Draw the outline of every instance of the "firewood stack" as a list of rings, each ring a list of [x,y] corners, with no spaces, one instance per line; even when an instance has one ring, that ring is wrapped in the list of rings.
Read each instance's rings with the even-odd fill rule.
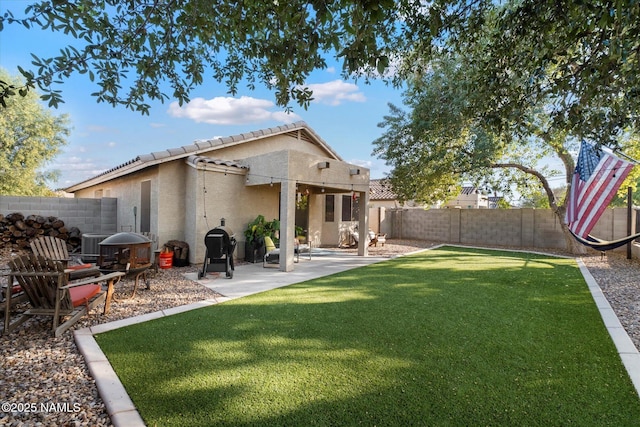
[[[183,241],[174,240],[170,240],[163,245],[163,249],[173,252],[173,265],[178,267],[185,266],[189,265],[189,244]]]
[[[11,247],[15,249],[29,249],[30,241],[41,236],[50,236],[59,238],[66,241],[69,252],[71,253],[81,246],[82,238],[82,232],[76,227],[67,228],[62,220],[53,216],[29,215],[25,217],[22,213],[11,213],[5,216],[0,213],[0,237],[3,247]]]

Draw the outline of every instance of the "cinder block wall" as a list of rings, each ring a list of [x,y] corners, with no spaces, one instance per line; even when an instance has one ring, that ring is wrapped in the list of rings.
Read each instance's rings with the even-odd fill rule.
[[[31,215],[54,216],[62,220],[67,228],[76,227],[83,233],[111,234],[117,232],[117,199],[113,198],[90,199],[70,198],[40,197],[0,196],[0,214],[21,213],[26,216]]]
[[[421,208],[404,208],[402,209],[387,209],[384,213],[384,221],[380,226],[389,232],[388,238],[429,240],[441,242],[480,245],[484,244],[520,247],[553,248],[566,248],[560,221],[550,209],[439,209],[425,210]],[[627,208],[612,208],[607,209],[592,232],[593,235],[605,240],[613,240],[627,236]],[[633,211],[632,224],[635,224],[636,211]],[[627,250],[624,247],[618,250]],[[634,227],[632,233],[636,232]]]

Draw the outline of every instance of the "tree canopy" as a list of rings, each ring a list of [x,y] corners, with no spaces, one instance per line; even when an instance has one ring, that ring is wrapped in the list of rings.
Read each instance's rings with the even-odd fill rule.
[[[43,170],[46,164],[58,155],[62,147],[67,143],[66,138],[70,132],[67,115],[56,116],[40,104],[36,92],[30,92],[23,97],[13,97],[7,100],[7,109],[0,114],[0,194],[5,195],[38,196],[49,196],[53,194],[47,185],[47,181],[52,180],[56,177],[56,172]],[[11,77],[4,69],[0,68],[0,80],[20,85],[19,78]]]
[[[75,38],[75,43],[61,49],[60,54],[52,58],[34,58],[35,71],[20,69],[27,82],[24,87],[16,88],[0,83],[0,102],[18,90],[23,93],[37,86],[51,105],[56,106],[63,98],[53,84],[64,80],[74,73],[86,74],[99,88],[94,94],[98,101],[116,105],[121,104],[144,113],[150,108],[148,101],[173,98],[181,103],[188,101],[191,90],[208,79],[226,83],[230,93],[235,94],[240,83],[251,88],[260,83],[275,91],[277,103],[283,106],[294,100],[305,106],[310,102],[311,92],[303,87],[306,79],[313,70],[326,68],[326,53],[331,52],[343,61],[345,73],[366,75],[387,69],[394,42],[391,37],[396,36],[398,8],[420,4],[418,0],[404,0],[400,6],[393,0],[354,1],[342,0],[327,2],[323,0],[262,1],[138,0],[80,0],[69,2],[51,0],[32,3],[21,17],[9,10],[0,19],[0,25],[16,24],[62,32]],[[170,94],[160,90],[163,82],[170,83]]]
[[[579,135],[572,134],[572,128],[565,124],[560,126],[549,113],[553,99],[529,99],[528,107],[521,110],[517,132],[511,126],[506,128],[486,119],[484,104],[487,94],[482,87],[478,87],[478,75],[484,74],[484,69],[475,67],[476,59],[483,52],[473,49],[463,53],[441,52],[437,59],[431,59],[429,73],[422,73],[409,82],[404,98],[408,112],[394,105],[390,105],[390,113],[380,125],[385,131],[374,143],[375,153],[393,167],[389,179],[394,190],[401,200],[413,200],[427,204],[447,199],[455,193],[451,190],[460,182],[470,182],[490,193],[498,192],[507,195],[515,191],[526,199],[542,191],[547,199],[547,204],[557,216],[560,224],[564,224],[565,204],[575,166],[572,153],[577,154]],[[566,185],[563,195],[552,189],[548,176],[564,175]],[[633,146],[637,138],[621,137],[615,143],[622,147]],[[565,226],[567,247],[576,252],[580,250]],[[551,170],[548,164],[553,157],[561,170]],[[631,176],[626,182],[636,185]]]
[[[252,88],[259,84],[275,91],[276,103],[286,107],[292,100],[306,107],[313,96],[304,84],[312,70],[326,68],[328,57],[341,60],[343,77],[389,77],[395,84],[429,72],[431,60],[444,51],[457,53],[475,51],[483,53],[474,57],[474,86],[482,92],[483,120],[493,128],[509,134],[527,133],[522,113],[532,104],[548,103],[548,115],[554,127],[607,144],[614,143],[624,129],[638,126],[640,95],[640,1],[596,1],[525,0],[498,2],[491,0],[335,0],[246,1],[156,0],[78,0],[71,2],[44,0],[28,3],[24,13],[7,11],[0,18],[0,32],[5,25],[20,25],[66,33],[76,41],[51,58],[34,57],[32,71],[25,65],[19,69],[26,81],[22,87],[0,82],[0,102],[37,87],[52,107],[63,101],[58,85],[74,73],[84,74],[97,85],[96,100],[148,113],[149,101],[173,99],[186,103],[193,88],[210,79],[225,83],[233,95],[242,84]]]

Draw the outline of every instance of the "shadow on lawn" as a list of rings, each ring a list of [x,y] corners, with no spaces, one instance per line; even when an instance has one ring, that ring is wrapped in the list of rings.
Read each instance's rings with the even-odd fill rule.
[[[550,425],[606,421],[609,425],[624,425],[640,415],[640,405],[601,322],[574,263],[533,256],[517,257],[455,248],[395,259],[257,295],[109,332],[96,337],[147,423],[162,425],[277,425],[429,425],[456,424]]]

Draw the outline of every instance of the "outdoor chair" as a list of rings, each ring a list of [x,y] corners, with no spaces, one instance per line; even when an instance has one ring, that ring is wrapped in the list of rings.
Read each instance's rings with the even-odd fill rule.
[[[47,316],[52,318],[52,330],[57,338],[93,308],[104,302],[104,314],[108,313],[115,283],[125,273],[116,272],[94,278],[70,282],[68,276],[69,271],[65,269],[62,262],[35,255],[26,255],[11,260],[8,264],[11,270],[8,274],[8,283],[17,282],[26,295],[30,304],[30,308],[23,312],[12,324],[8,315],[5,316],[4,334],[8,334],[31,316]],[[106,284],[106,291],[100,283]]]
[[[379,234],[381,233],[376,234],[373,230],[369,230],[369,242],[368,246],[376,246],[376,248],[379,242],[383,247],[386,241],[386,234]]]
[[[264,237],[265,250],[265,254],[263,260],[263,267],[269,267],[273,265],[279,263],[279,247],[278,249],[269,235]]]
[[[301,254],[305,254],[308,255],[308,259],[311,260],[311,244],[309,243],[300,243],[296,238],[295,243],[295,248],[294,246],[295,255],[295,262],[298,262]]]
[[[10,278],[7,276],[7,283],[2,285],[0,292],[0,299],[1,303],[0,308],[0,312],[4,312],[4,324],[7,325],[9,324],[12,311],[19,304],[27,301],[27,296],[19,284],[11,278],[11,283],[9,283]]]
[[[66,244],[64,240],[55,237],[47,236],[43,236],[30,241],[30,246],[34,255],[44,257],[56,261],[62,262],[65,269],[69,270],[69,280],[76,280],[91,277],[95,277],[101,274],[100,270],[96,266],[87,263],[76,265],[70,265],[71,258],[70,258]]]
[[[268,236],[264,237],[265,243],[265,253],[263,261],[263,267],[270,267],[274,264],[279,264],[280,248],[276,247],[272,239]],[[299,262],[299,258],[301,253],[307,253],[311,260],[311,250],[310,245],[300,244],[296,238],[294,244],[294,262]]]

